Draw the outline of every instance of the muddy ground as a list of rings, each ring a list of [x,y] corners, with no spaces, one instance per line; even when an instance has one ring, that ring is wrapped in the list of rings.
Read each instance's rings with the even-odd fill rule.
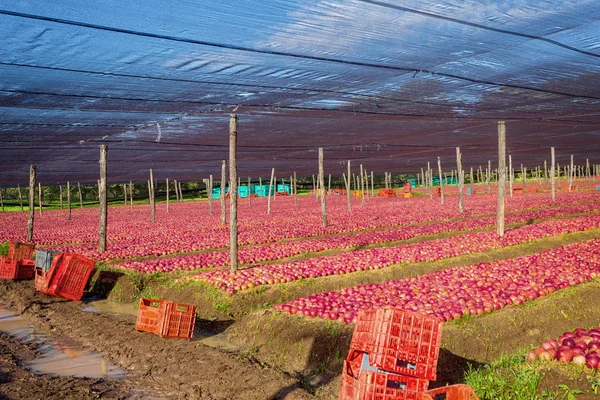
[[[2,369],[2,384],[0,391],[8,398],[30,398],[34,399],[57,398],[125,398],[131,389],[146,390],[168,399],[304,399],[310,397],[294,378],[238,354],[224,352],[193,341],[166,339],[147,333],[135,331],[135,317],[126,315],[92,313],[83,311],[80,303],[53,298],[34,292],[31,281],[17,282],[3,280],[0,286],[0,302],[2,306],[26,318],[35,326],[45,331],[68,336],[76,340],[82,345],[103,355],[111,362],[127,370],[127,379],[123,381],[103,380],[89,380],[70,378],[36,377],[19,366],[23,360],[34,355],[33,350],[4,337],[2,349],[2,360],[6,367]],[[49,392],[56,393],[48,397]]]

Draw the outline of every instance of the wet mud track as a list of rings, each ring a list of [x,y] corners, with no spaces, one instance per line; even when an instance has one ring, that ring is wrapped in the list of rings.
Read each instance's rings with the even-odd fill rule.
[[[2,362],[8,369],[2,368],[0,392],[7,398],[59,398],[63,399],[110,398],[148,398],[139,394],[145,391],[155,397],[171,399],[306,399],[312,397],[300,387],[295,379],[280,372],[252,362],[242,356],[208,347],[196,341],[166,339],[147,333],[135,331],[135,320],[133,316],[84,312],[80,303],[50,297],[34,292],[32,282],[1,281],[0,286],[0,305],[30,321],[37,328],[60,335],[67,335],[84,346],[103,355],[111,362],[127,371],[127,376],[124,380],[37,376],[22,367],[21,362],[34,355],[35,350],[2,334]],[[31,392],[18,394],[21,387],[28,387]],[[51,389],[55,394],[48,396]]]

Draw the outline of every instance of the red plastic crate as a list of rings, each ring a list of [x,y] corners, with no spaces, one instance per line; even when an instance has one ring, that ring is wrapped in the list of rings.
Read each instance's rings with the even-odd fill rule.
[[[147,299],[141,298],[136,323],[136,330],[148,332],[162,336],[164,326],[164,322],[171,302],[164,300]]]
[[[338,399],[341,400],[422,400],[423,394],[428,388],[429,380],[397,374],[363,370],[357,371],[350,364],[345,361],[342,377],[342,383]]]
[[[36,290],[41,292],[45,294],[49,294],[49,287],[53,277],[58,269],[59,269],[65,255],[66,254],[61,253],[54,255],[49,271],[45,272],[41,269],[35,269],[34,284]]]
[[[33,260],[25,260],[21,261],[13,260],[9,258],[0,257],[0,278],[7,279],[15,280],[19,280],[32,279],[34,275],[34,264]]]
[[[136,330],[140,331],[144,331],[156,334],[163,337],[191,339],[193,336],[196,316],[197,306],[172,302],[166,300],[144,299],[140,299],[140,307],[138,313],[136,324]]]
[[[193,337],[196,317],[197,306],[177,303],[172,303],[166,318],[162,336],[167,337],[180,338],[184,338],[188,339]]]
[[[479,400],[478,398],[470,386],[461,384],[458,384],[429,390],[425,392],[423,400]]]
[[[17,261],[26,260],[31,260],[33,254],[34,248],[33,244],[18,242],[11,242],[8,254],[8,258]]]
[[[437,375],[437,366],[443,323],[439,318],[389,307],[373,310],[363,310],[358,314],[350,348],[348,361],[355,366],[361,362],[363,353],[368,354],[370,365],[382,370],[428,379],[435,380]]]
[[[49,284],[48,293],[52,295],[76,301],[79,301],[83,295],[83,292],[95,265],[94,261],[82,256],[74,254],[65,254]]]

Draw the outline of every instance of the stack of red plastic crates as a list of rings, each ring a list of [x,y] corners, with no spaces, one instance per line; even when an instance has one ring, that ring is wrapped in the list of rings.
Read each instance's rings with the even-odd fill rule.
[[[368,399],[387,400],[421,400],[431,380],[436,380],[437,367],[443,322],[437,318],[393,308],[378,309],[361,311],[358,315],[348,357],[345,361],[339,400],[364,400]]]
[[[177,303],[165,300],[147,299],[141,298],[136,323],[136,330],[148,332],[164,337],[191,339],[193,336],[196,316],[197,306],[186,304]]]
[[[48,271],[44,271],[41,269],[35,269],[35,289],[45,294],[77,301],[79,301],[83,295],[85,287],[94,268],[94,261],[80,255],[72,254],[58,253],[52,258],[52,262]]]
[[[11,242],[8,255],[7,257],[0,257],[0,278],[7,279],[32,279],[34,274],[34,267],[35,263],[32,259],[34,245],[32,244],[17,242]]]
[[[388,307],[371,310],[363,310],[358,314],[348,357],[344,363],[339,400],[478,400],[469,385],[454,385],[428,391],[429,382],[437,378],[437,366],[439,355],[443,323],[439,318]]]

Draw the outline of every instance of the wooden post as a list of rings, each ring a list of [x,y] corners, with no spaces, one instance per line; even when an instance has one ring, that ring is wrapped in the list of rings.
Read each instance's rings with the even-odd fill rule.
[[[248,202],[248,206],[251,207],[251,179],[249,176],[247,179],[247,190]],[[291,184],[291,176],[290,178],[290,186]]]
[[[43,207],[42,190],[41,183],[38,183],[38,198],[39,210],[40,216],[43,215]]]
[[[277,190],[277,180],[276,176],[274,176],[273,181],[273,189],[272,196],[274,201],[275,201]]]
[[[497,221],[497,233],[500,237],[504,237],[505,227],[505,221],[504,217],[505,205],[506,173],[506,129],[504,121],[498,121],[498,177],[497,181],[498,187],[498,198]]]
[[[551,147],[551,169],[550,173],[551,177],[551,191],[552,199],[554,202],[556,197],[555,184],[555,151],[554,147]]]
[[[21,212],[25,211],[23,209],[23,207],[22,194],[20,184],[18,184],[18,193],[20,205]]]
[[[439,183],[440,184],[441,204],[444,204],[444,199],[443,180],[441,164],[441,160],[439,156],[437,159],[438,163]],[[472,166],[471,168],[471,182],[472,180]]]
[[[70,183],[71,182],[67,181],[67,187],[66,185],[67,195],[67,211],[68,209],[67,218],[69,221],[71,218],[71,194]]]
[[[462,194],[463,186],[463,177],[462,172],[461,155],[460,148],[456,147],[457,166],[458,186],[458,200],[459,212],[461,213],[464,211],[463,206],[463,192]]]
[[[365,201],[364,190],[365,190],[364,185],[364,175],[363,166],[364,165],[360,164],[360,181],[361,199],[361,205],[365,206],[364,205]]]
[[[488,194],[491,194],[491,173],[492,175],[491,166],[491,160],[488,160],[487,176]]]
[[[78,186],[79,200],[81,210],[83,208],[82,197],[82,193],[80,184],[79,182],[77,184]]]
[[[271,210],[271,195],[273,186],[274,172],[274,168],[272,168],[271,176],[270,179],[268,195],[267,214],[270,214]],[[314,179],[314,174],[313,177]]]
[[[433,187],[432,189],[433,182],[432,173],[430,165],[430,163],[428,160],[427,165],[427,173],[429,189],[429,196],[431,201],[433,197]]]
[[[472,165],[470,168],[470,182],[472,195],[476,194],[475,193],[474,180],[474,173]]]
[[[324,179],[324,163],[323,148],[318,148],[318,163],[320,182],[321,196],[321,204],[322,222],[324,229],[328,226],[326,206],[325,186]],[[362,164],[361,169],[362,171]],[[363,201],[364,203],[364,196]]]
[[[209,180],[207,184],[208,185],[207,188],[209,203],[209,210],[211,216],[213,213],[213,205],[212,201],[213,197],[213,174],[209,175]]]
[[[127,185],[125,184],[123,184],[124,198],[124,204],[126,207],[127,203]]]
[[[98,251],[102,252],[106,252],[107,226],[107,193],[106,189],[107,169],[107,145],[100,145],[100,161],[99,159],[100,167],[100,207],[99,230],[99,236]]]
[[[35,197],[36,175],[36,165],[31,165],[30,168],[29,198],[29,215],[28,220],[27,241],[32,243],[33,239],[35,206],[34,201],[35,203]]]
[[[315,196],[315,200],[319,199],[318,198],[318,193],[316,186],[315,176],[313,173],[312,177],[313,191],[313,192]]]
[[[230,268],[231,272],[235,272],[237,270],[238,260],[238,234],[237,201],[237,194],[238,190],[237,186],[238,182],[237,173],[237,140],[238,118],[236,114],[230,114],[229,137],[229,165],[230,187]]]
[[[568,179],[569,185],[569,192],[573,191],[572,190],[574,173],[573,168],[574,168],[573,161],[574,163],[573,156],[574,155],[571,155],[570,160],[570,166],[569,181]]]
[[[151,213],[151,220],[153,224],[155,221],[155,190],[154,185],[153,172],[151,168],[150,170],[150,174],[149,189],[150,193]]]
[[[329,174],[328,177],[328,188],[327,193],[329,194],[331,191],[331,174]]]
[[[512,199],[513,195],[513,184],[514,176],[512,166],[512,157],[509,153],[509,194]]]
[[[180,201],[183,202],[182,184],[180,181],[179,181],[178,180],[178,185],[179,195]]]
[[[63,194],[62,185],[59,184],[59,190],[60,204],[60,208],[62,211],[63,207]]]
[[[352,161],[348,160],[347,167],[347,181],[345,178],[346,183],[347,199],[347,207],[348,213],[352,213],[351,198],[350,190],[351,168],[351,162]]]
[[[548,161],[544,160],[544,186],[548,187],[548,181],[547,166],[547,162]]]
[[[374,173],[375,172],[371,171],[371,176],[370,174],[371,182],[371,196],[373,199],[374,195]]]
[[[129,188],[129,192],[130,206],[132,210],[133,208],[133,185],[131,180],[130,179]]]
[[[226,222],[226,208],[225,210],[226,204],[225,198],[226,182],[226,160],[222,160],[221,176],[220,189],[220,202],[221,214],[220,219],[221,225],[225,226]]]
[[[424,170],[421,166],[421,183],[423,184],[424,190],[424,195],[427,188],[427,181],[425,179],[425,175]]]
[[[294,171],[293,187],[294,199],[295,206],[296,208],[298,207],[297,196],[297,178],[296,171]]]
[[[170,179],[166,178],[166,212],[169,213],[169,197],[170,191],[169,184],[169,180]]]
[[[147,180],[147,188],[148,192],[149,202],[150,206],[152,204],[152,200],[151,185],[150,180]]]
[[[175,194],[176,198],[175,197],[175,202],[179,202],[179,194],[178,189],[177,180],[173,180]]]

